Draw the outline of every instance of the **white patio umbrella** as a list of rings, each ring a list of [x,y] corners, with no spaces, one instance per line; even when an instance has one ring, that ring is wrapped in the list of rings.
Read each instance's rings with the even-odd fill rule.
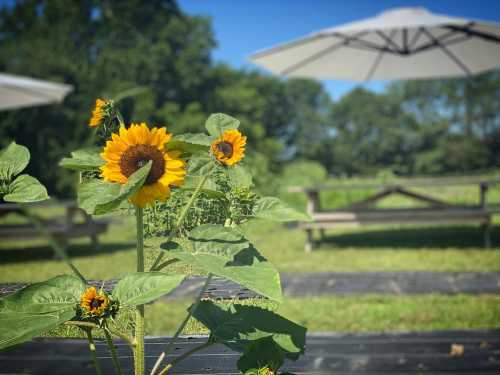
[[[438,15],[421,8],[396,8],[382,13],[374,17],[336,27],[324,29],[297,40],[257,52],[249,57],[252,61],[279,75],[295,77],[308,77],[324,79],[342,79],[358,81],[397,79],[410,79],[467,76],[500,67],[500,25],[482,21]]]
[[[0,73],[0,110],[18,109],[18,108],[48,104],[61,102],[67,94],[73,90],[73,86],[69,85],[56,83],[20,76],[8,74]]]

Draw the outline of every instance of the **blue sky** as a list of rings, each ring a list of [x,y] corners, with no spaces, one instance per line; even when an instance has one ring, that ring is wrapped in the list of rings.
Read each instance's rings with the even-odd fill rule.
[[[297,38],[313,31],[376,15],[380,12],[394,7],[411,6],[421,6],[436,13],[500,22],[500,0],[423,0],[419,1],[397,0],[353,0],[349,1],[329,0],[178,0],[180,6],[186,13],[209,16],[212,20],[212,25],[218,45],[213,54],[214,60],[227,62],[234,67],[252,69],[257,68],[246,58],[254,51]],[[329,92],[335,100],[357,85],[351,82],[331,80],[323,82]],[[384,88],[384,82],[374,82],[362,85],[370,89],[378,91]]]

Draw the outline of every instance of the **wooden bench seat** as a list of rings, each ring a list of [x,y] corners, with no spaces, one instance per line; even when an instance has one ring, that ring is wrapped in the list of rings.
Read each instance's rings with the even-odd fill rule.
[[[487,205],[486,196],[490,185],[499,183],[496,179],[494,181],[475,181],[479,186],[479,204],[468,206],[454,205],[430,196],[408,190],[406,186],[397,185],[391,186],[379,186],[380,191],[369,197],[342,209],[330,211],[321,211],[319,201],[319,194],[321,190],[334,189],[330,187],[304,188],[290,188],[289,192],[301,192],[306,194],[308,198],[307,211],[312,218],[311,222],[300,222],[299,227],[307,232],[307,241],[305,245],[305,252],[313,251],[313,230],[319,230],[322,238],[324,237],[324,230],[337,227],[341,225],[372,225],[395,224],[447,224],[476,223],[484,230],[484,247],[490,247],[490,228],[492,215],[499,212],[498,208]],[[373,207],[375,202],[392,194],[399,194],[427,205],[426,207],[412,208],[393,208],[385,209]],[[437,181],[433,183],[429,182],[423,183],[412,183],[411,186],[449,186],[455,184],[448,182]],[[358,188],[354,185],[349,188]],[[362,185],[364,189],[368,185]],[[371,189],[376,186],[370,185]],[[463,182],[458,185],[466,184]]]
[[[68,244],[68,240],[72,238],[86,237],[90,237],[93,248],[99,248],[98,235],[106,232],[111,221],[109,218],[102,218],[95,220],[78,207],[75,202],[51,202],[42,204],[48,206],[63,206],[66,211],[65,216],[58,217],[54,219],[42,221],[47,233],[52,236],[65,250]],[[13,241],[43,238],[44,236],[35,226],[30,223],[20,223],[18,224],[0,224],[0,240],[7,241]],[[16,212],[22,215],[25,207],[14,204],[0,204],[0,213],[11,213]],[[75,217],[78,213],[83,218],[83,222],[75,222]]]

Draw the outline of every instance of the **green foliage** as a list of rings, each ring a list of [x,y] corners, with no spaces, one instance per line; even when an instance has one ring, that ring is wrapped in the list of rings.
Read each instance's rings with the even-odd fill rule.
[[[87,148],[78,150],[71,152],[71,158],[64,158],[60,161],[59,165],[64,168],[72,170],[81,171],[98,171],[100,166],[104,165],[105,161],[100,156],[101,149],[96,147]]]
[[[89,214],[96,215],[101,215],[109,212],[119,207],[124,202],[138,191],[143,185],[147,178],[152,165],[152,161],[149,162],[129,176],[126,183],[122,185],[115,183],[110,183],[95,179],[82,183],[78,191],[78,205]]]
[[[291,221],[309,221],[311,220],[310,216],[291,207],[286,204],[278,198],[274,197],[262,197],[256,201],[255,205],[253,209],[253,215],[257,218],[284,222]]]
[[[272,347],[271,352],[280,353],[276,360],[275,366],[279,367],[285,357],[294,360],[304,351],[306,330],[307,329],[271,311],[254,306],[247,306],[238,304],[224,305],[218,305],[211,301],[202,301],[192,315],[210,330],[210,339],[215,342],[224,344],[230,348],[245,353],[238,364],[241,371],[245,371],[253,367],[260,367],[264,365],[274,365],[269,363],[258,363],[260,359],[266,358],[265,351]]]
[[[48,280],[44,282],[33,284],[26,287],[18,292],[0,300],[0,319],[3,323],[0,327],[0,349],[23,342],[57,326],[75,316],[75,308],[85,287],[81,280],[73,276],[63,275]]]
[[[119,281],[113,291],[113,297],[120,302],[120,307],[135,306],[145,304],[155,300],[163,295],[168,293],[178,286],[185,277],[182,275],[169,275],[158,272],[138,272],[136,273],[129,273]]]
[[[0,151],[0,180],[9,180],[20,173],[25,169],[28,164],[30,159],[30,155],[29,150],[25,147],[12,142],[10,145],[3,150]]]
[[[13,182],[12,179],[24,170],[28,164],[30,159],[30,154],[28,149],[13,142],[5,149],[0,151],[0,198],[7,202],[27,203],[45,200],[49,198],[45,187],[35,178],[25,174],[18,176]]]
[[[240,125],[240,121],[232,117],[222,113],[217,113],[210,115],[205,124],[205,126],[209,134],[214,137],[218,137],[222,135],[225,131],[229,130],[238,129],[239,125]]]
[[[162,249],[167,251],[169,256],[176,258],[188,264],[195,265],[213,274],[227,278],[275,301],[282,301],[281,285],[278,272],[253,246],[238,230],[220,225],[205,224],[194,228],[188,235],[188,245],[191,251],[186,250],[183,246],[176,242],[168,242],[161,245]]]
[[[45,200],[49,198],[46,190],[44,186],[35,178],[31,176],[23,174],[17,177],[9,186],[8,190],[8,194],[3,196],[4,201],[9,202],[23,203],[36,202]]]

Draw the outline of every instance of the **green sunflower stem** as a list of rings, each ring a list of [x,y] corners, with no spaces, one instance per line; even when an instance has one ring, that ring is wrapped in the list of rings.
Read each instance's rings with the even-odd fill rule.
[[[202,179],[194,191],[187,204],[183,209],[177,221],[174,229],[172,230],[167,238],[166,242],[171,241],[178,232],[189,210],[195,202],[197,196],[210,176],[212,169],[210,169],[207,173]],[[154,262],[149,271],[157,271],[161,269],[159,265],[164,255],[164,252],[160,252]]]
[[[107,328],[108,327],[104,327],[104,332],[106,340],[115,368],[118,375],[123,375],[122,369],[119,361],[117,357],[116,351],[111,335]]]
[[[144,349],[144,305],[140,305],[136,307],[135,332],[135,359],[134,363],[135,367],[135,375],[144,375],[145,366],[144,361],[145,354]],[[136,217],[137,239],[137,272],[144,272],[144,238],[143,215],[143,209],[139,207],[135,208]]]
[[[198,307],[203,295],[207,289],[211,280],[213,275],[210,273],[207,278],[195,301],[193,307],[189,309],[188,313],[183,321],[173,336],[168,343],[165,349],[158,358],[150,374],[150,375],[154,375],[156,371],[157,371],[166,355],[168,354],[174,345],[177,339],[184,329],[189,320],[194,312]],[[160,373],[162,374],[166,373],[171,366],[167,365],[168,369],[166,371],[165,369]]]
[[[92,335],[92,329],[90,328],[85,328],[86,336],[87,334],[87,339],[89,344],[89,348],[94,364],[95,369],[97,375],[102,375],[101,368],[97,357],[95,344],[94,343]]]
[[[215,344],[213,343],[215,342],[209,341],[192,349],[184,353],[172,361],[171,363],[167,364],[159,374],[159,375],[163,375],[167,373],[170,369],[178,363],[182,361],[198,351],[203,350]]]

